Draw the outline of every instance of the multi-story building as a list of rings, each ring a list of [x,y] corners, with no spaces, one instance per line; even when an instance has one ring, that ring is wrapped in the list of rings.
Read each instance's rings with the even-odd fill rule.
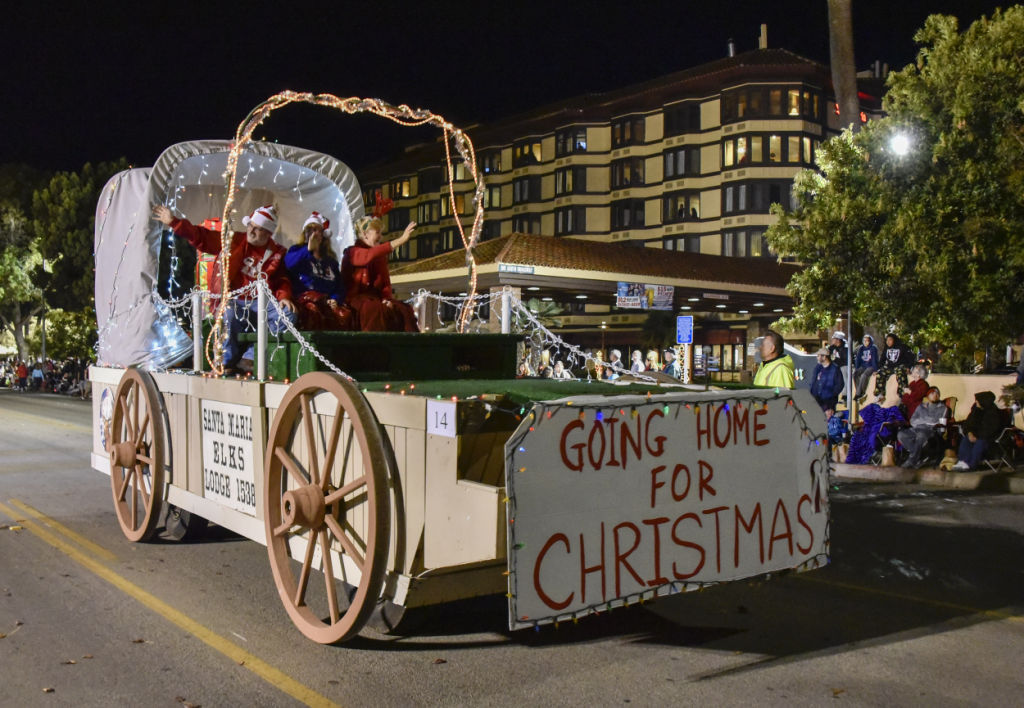
[[[773,202],[788,207],[793,178],[800,169],[813,167],[816,149],[838,125],[828,67],[782,49],[761,48],[607,93],[579,96],[497,122],[469,128],[486,181],[483,241],[520,233],[736,258],[760,259],[768,282],[777,288],[779,263],[764,241]],[[431,271],[427,262],[407,269],[400,262],[418,261],[462,247],[451,210],[472,217],[473,184],[460,165],[454,170],[454,198],[450,195],[440,143],[428,143],[411,148],[399,158],[363,172],[360,176],[368,201],[378,188],[396,203],[387,227],[400,231],[409,220],[418,222],[417,236],[394,255],[393,274],[411,290]],[[764,328],[778,313],[761,318],[738,300],[723,312],[721,299],[707,305],[715,323],[732,316],[745,335]],[[604,291],[590,294],[585,309],[606,323],[614,309],[614,282],[608,281]],[[529,283],[556,300],[573,301],[575,296],[553,280]],[[677,285],[677,305],[701,314],[691,292]],[[879,101],[863,91],[860,96],[867,115],[879,111]],[[714,260],[702,262],[708,283],[716,282]],[[524,286],[505,277],[493,284]],[[720,289],[727,295],[732,286],[722,281]],[[631,273],[642,283],[644,273]]]

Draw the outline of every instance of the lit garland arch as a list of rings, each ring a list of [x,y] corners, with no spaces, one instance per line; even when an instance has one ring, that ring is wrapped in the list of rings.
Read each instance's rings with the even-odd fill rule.
[[[273,96],[254,108],[238,127],[227,158],[227,196],[221,222],[221,238],[220,265],[222,273],[228,273],[232,232],[229,221],[237,189],[237,175],[238,159],[245,145],[251,141],[253,133],[273,111],[291,103],[302,102],[334,108],[347,114],[369,113],[385,118],[405,127],[434,125],[443,131],[451,211],[464,246],[469,274],[469,288],[465,306],[461,308],[457,324],[458,332],[464,332],[472,315],[477,286],[477,270],[473,250],[478,241],[483,221],[484,182],[477,168],[475,152],[469,136],[439,115],[423,109],[411,109],[405,104],[394,106],[378,99],[367,99],[355,97],[340,98],[331,94],[319,94],[284,91]],[[473,222],[468,236],[456,207],[451,147],[453,143],[475,185]],[[221,356],[227,335],[223,322],[230,291],[229,281],[225,276],[221,281],[221,292],[212,328],[206,343],[207,355],[213,370],[219,374],[223,372]]]

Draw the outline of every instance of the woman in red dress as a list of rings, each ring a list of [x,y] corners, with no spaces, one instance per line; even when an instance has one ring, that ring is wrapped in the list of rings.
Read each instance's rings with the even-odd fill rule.
[[[419,332],[414,312],[406,303],[393,299],[387,259],[391,252],[408,241],[416,224],[410,221],[402,235],[392,241],[381,243],[382,223],[379,218],[363,217],[355,223],[357,242],[345,250],[341,269],[342,280],[346,289],[346,303],[356,312],[360,331],[400,331]]]

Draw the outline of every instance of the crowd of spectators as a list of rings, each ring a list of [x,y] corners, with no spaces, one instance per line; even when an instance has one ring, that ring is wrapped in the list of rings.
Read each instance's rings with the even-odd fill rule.
[[[88,378],[89,361],[81,358],[69,357],[62,361],[50,359],[31,361],[26,361],[15,358],[9,358],[0,362],[0,387],[20,392],[47,392],[88,397],[90,389]]]
[[[534,357],[529,352],[519,364],[517,378],[541,378],[564,379],[586,378],[610,381],[616,380],[625,375],[647,374],[654,372],[681,380],[683,373],[677,351],[673,348],[664,349],[660,357],[657,349],[650,349],[645,353],[639,349],[632,351],[629,366],[622,360],[622,354],[620,349],[609,349],[606,360],[602,351],[589,351],[585,364],[576,373],[570,369],[557,351],[553,353],[548,350],[541,351],[537,362],[533,361]]]

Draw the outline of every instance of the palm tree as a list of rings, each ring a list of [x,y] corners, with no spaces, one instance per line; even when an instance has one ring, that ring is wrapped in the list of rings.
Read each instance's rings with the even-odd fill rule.
[[[674,337],[676,325],[676,317],[672,311],[652,310],[648,314],[641,327],[641,343],[643,347],[648,348],[661,349],[669,344],[674,343]]]

